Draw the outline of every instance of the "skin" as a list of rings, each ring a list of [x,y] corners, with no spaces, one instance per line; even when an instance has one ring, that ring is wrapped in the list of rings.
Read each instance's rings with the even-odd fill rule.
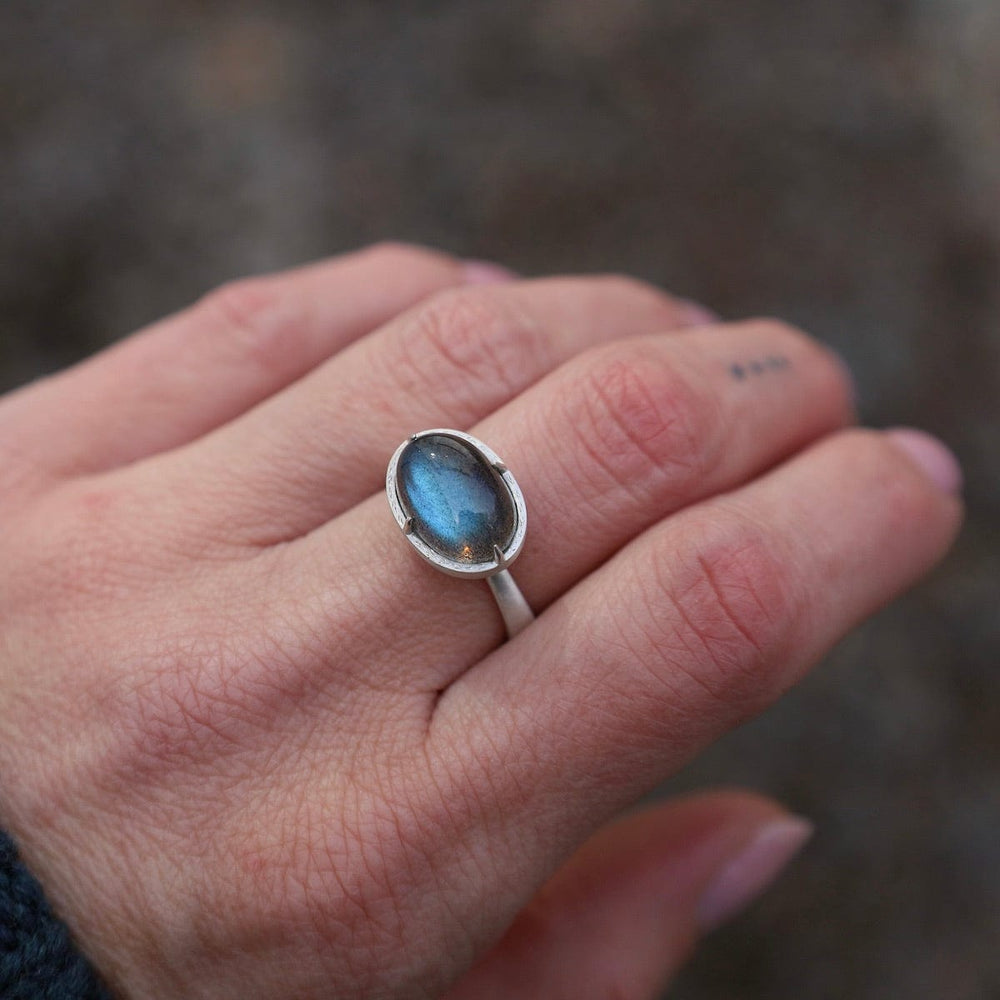
[[[70,370],[0,400],[0,817],[94,964],[123,997],[321,998],[653,997],[701,935],[761,890],[809,832],[776,803],[734,790],[677,801],[604,825],[715,739],[777,698],[848,629],[916,581],[946,553],[962,517],[944,452],[931,439],[853,429],[850,382],[840,362],[818,343],[779,322],[709,323],[703,311],[621,276],[518,281],[423,249],[387,245],[285,274],[235,283]],[[508,644],[486,585],[447,578],[419,560],[401,536],[381,493],[387,457],[408,434],[434,425],[467,429],[502,454],[529,502],[528,542],[513,571],[539,620]]]

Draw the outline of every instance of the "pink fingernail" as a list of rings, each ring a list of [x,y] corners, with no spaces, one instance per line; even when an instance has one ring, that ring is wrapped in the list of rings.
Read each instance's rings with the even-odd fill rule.
[[[769,886],[810,838],[814,829],[811,823],[800,817],[785,817],[766,825],[733,857],[726,862],[718,873],[708,884],[699,901],[696,915],[700,927],[706,931],[713,930],[743,910]]]
[[[693,326],[715,325],[721,322],[721,317],[704,305],[691,300],[680,300],[679,303],[685,319]]]
[[[470,285],[485,285],[507,283],[517,280],[519,276],[514,272],[501,265],[489,261],[477,260],[465,260],[463,264],[463,273],[464,283]]]
[[[956,496],[961,493],[964,479],[961,467],[956,457],[941,441],[925,432],[910,428],[895,428],[888,431],[887,435],[899,448],[905,452],[924,473],[943,493]]]

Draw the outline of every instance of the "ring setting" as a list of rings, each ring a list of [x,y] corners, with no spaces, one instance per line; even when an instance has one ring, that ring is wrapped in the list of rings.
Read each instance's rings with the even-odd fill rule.
[[[509,638],[525,627],[534,616],[507,569],[522,551],[528,519],[523,495],[512,473],[494,451],[476,437],[456,430],[437,428],[415,434],[401,444],[389,462],[386,478],[387,499],[395,519],[418,554],[437,569],[452,576],[488,580],[503,615]]]

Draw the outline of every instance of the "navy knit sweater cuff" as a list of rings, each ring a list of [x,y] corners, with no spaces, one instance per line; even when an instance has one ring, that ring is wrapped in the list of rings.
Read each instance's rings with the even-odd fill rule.
[[[40,886],[19,860],[15,846],[9,837],[0,830],[0,997],[4,1000],[111,1000],[110,995],[101,984],[87,961],[75,948],[67,928],[52,912]]]

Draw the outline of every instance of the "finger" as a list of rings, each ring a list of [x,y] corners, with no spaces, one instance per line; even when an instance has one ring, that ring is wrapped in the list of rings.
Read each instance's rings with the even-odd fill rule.
[[[436,252],[398,245],[384,245],[280,274],[241,280],[221,287],[187,310],[163,320],[65,372],[16,392],[0,404],[0,445],[56,476],[107,469],[185,443],[228,421],[295,380],[334,353],[424,297],[464,281],[461,263]]]
[[[693,508],[652,528],[573,590],[521,636],[472,669],[442,695],[431,723],[431,741],[447,755],[462,746],[466,772],[454,778],[459,799],[463,787],[492,789],[482,820],[497,844],[517,844],[517,861],[531,854],[548,859],[556,844],[585,836],[592,823],[638,797],[727,730],[773,701],[846,631],[916,581],[946,552],[960,523],[961,503],[937,484],[954,486],[958,479],[942,474],[955,464],[943,447],[922,436],[923,456],[910,440],[873,432],[851,431],[832,436],[747,487]]]
[[[787,813],[774,803],[747,793],[719,792],[669,802],[622,820],[600,831],[563,866],[519,915],[499,943],[450,992],[446,1000],[513,1000],[544,997],[548,1000],[599,1000],[612,996],[626,1000],[653,1000],[683,963],[701,935],[742,910],[773,881],[809,838],[811,824]]]
[[[696,330],[606,346],[571,363],[474,429],[512,468],[528,502],[528,542],[513,571],[530,604],[538,612],[648,526],[693,502],[738,485],[819,436],[843,425],[851,416],[849,389],[841,363],[818,343],[780,324],[766,322]],[[368,633],[384,636],[374,659],[365,649],[366,671],[438,690],[502,641],[502,624],[486,586],[441,575],[410,551],[386,509],[385,496],[377,496],[279,555],[292,575],[285,588],[296,606],[281,612],[308,618],[302,626],[342,648],[349,637],[330,634],[341,587],[351,607],[364,606]],[[735,359],[782,358],[781,364],[752,379],[736,380],[729,371]],[[390,572],[372,573],[372,566],[392,567]],[[358,635],[358,658],[366,636]]]
[[[208,534],[218,537],[221,527],[229,537],[242,530],[246,539],[262,545],[303,534],[377,491],[384,480],[386,458],[407,435],[429,426],[467,426],[496,409],[571,356],[598,342],[686,326],[702,317],[692,307],[632,278],[550,278],[490,288],[452,290],[430,300],[359,342],[306,379],[200,445],[180,472],[198,483],[211,482],[218,494],[241,498],[239,509],[224,504],[224,526],[209,519]]]

